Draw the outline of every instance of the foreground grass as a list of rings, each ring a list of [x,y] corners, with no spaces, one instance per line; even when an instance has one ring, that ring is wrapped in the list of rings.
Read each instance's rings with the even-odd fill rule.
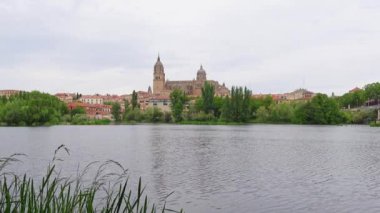
[[[25,174],[21,176],[6,172],[4,168],[13,162],[17,162],[19,153],[6,158],[0,158],[0,212],[5,213],[17,212],[21,213],[48,212],[60,212],[64,213],[79,212],[117,212],[134,213],[177,212],[184,212],[167,209],[165,203],[160,209],[156,205],[150,203],[142,185],[141,178],[139,179],[137,188],[134,190],[130,189],[126,172],[121,165],[113,161],[108,161],[100,165],[89,184],[84,181],[84,177],[95,163],[88,164],[75,178],[61,177],[60,172],[54,164],[49,164],[46,173],[39,182]],[[122,173],[109,173],[105,172],[111,164],[122,169]],[[56,154],[52,162],[57,161]]]

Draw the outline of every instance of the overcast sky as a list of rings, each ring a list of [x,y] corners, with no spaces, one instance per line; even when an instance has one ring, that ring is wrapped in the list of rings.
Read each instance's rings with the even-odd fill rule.
[[[192,80],[202,63],[208,78],[224,83],[229,87],[235,85],[250,87],[254,93],[280,93],[292,91],[298,88],[305,88],[317,92],[341,94],[356,86],[361,87],[368,83],[380,81],[380,0],[202,0],[181,1],[175,0],[0,0],[0,89],[39,90],[52,93],[65,92],[126,94],[134,90],[146,90],[152,83],[153,68],[158,52],[165,67],[166,77],[170,80]]]

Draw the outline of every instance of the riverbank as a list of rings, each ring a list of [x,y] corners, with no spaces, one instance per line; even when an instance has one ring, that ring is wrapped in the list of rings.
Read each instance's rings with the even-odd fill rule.
[[[99,120],[88,120],[88,121],[72,123],[64,122],[57,124],[32,125],[7,125],[1,122],[0,127],[38,127],[61,126],[100,126],[105,125],[103,126],[122,125],[146,125],[144,124],[157,125],[165,124],[174,125],[196,125],[205,126],[209,125],[222,126],[232,126],[253,125],[298,125],[302,126],[315,125],[336,126],[349,125],[356,125],[376,127],[380,127],[380,123],[376,123],[372,122],[368,124],[341,123],[339,124],[307,124],[297,123],[275,122],[260,122],[258,121],[240,122],[212,121],[192,121],[170,122],[145,122],[129,121],[117,122],[106,119]]]

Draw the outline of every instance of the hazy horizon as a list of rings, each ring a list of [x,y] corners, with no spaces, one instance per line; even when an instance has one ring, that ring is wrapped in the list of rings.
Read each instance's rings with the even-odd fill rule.
[[[380,17],[380,2],[375,0],[348,0],[343,2],[336,0],[281,0],[250,1],[246,0],[222,0],[217,2],[210,0],[199,0],[184,2],[169,0],[158,1],[88,0],[55,0],[49,1],[5,0],[0,3],[0,77],[0,89],[38,90],[51,93],[64,92],[79,92],[83,94],[127,94],[135,90],[145,90],[152,85],[153,68],[158,52],[165,67],[166,78],[170,80],[193,80],[201,63],[207,73],[207,78],[225,83],[227,87],[236,86],[247,86],[256,94],[291,92],[299,88],[305,88],[314,92],[342,94],[355,87],[362,87],[366,84],[380,80],[380,59],[380,25],[376,24]]]

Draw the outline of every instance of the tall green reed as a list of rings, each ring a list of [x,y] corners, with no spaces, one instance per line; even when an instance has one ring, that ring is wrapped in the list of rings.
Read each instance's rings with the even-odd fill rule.
[[[0,212],[9,213],[27,213],[42,212],[50,213],[93,212],[112,213],[121,212],[130,213],[183,212],[183,210],[177,211],[166,208],[166,202],[160,209],[156,205],[149,202],[147,195],[144,194],[145,188],[142,184],[141,178],[139,178],[137,189],[131,189],[127,172],[120,163],[110,160],[102,163],[94,162],[87,164],[83,169],[78,171],[76,177],[65,177],[61,175],[61,170],[57,169],[56,162],[63,160],[58,157],[58,153],[63,150],[70,155],[69,151],[63,144],[55,150],[54,156],[41,180],[36,182],[34,178],[30,177],[26,174],[20,175],[10,172],[6,172],[5,168],[11,164],[20,161],[18,158],[24,154],[15,154],[4,158],[0,158]],[[85,177],[95,165],[99,165],[91,181],[86,181]],[[121,172],[108,172],[107,169],[111,166],[115,166],[119,168]]]

